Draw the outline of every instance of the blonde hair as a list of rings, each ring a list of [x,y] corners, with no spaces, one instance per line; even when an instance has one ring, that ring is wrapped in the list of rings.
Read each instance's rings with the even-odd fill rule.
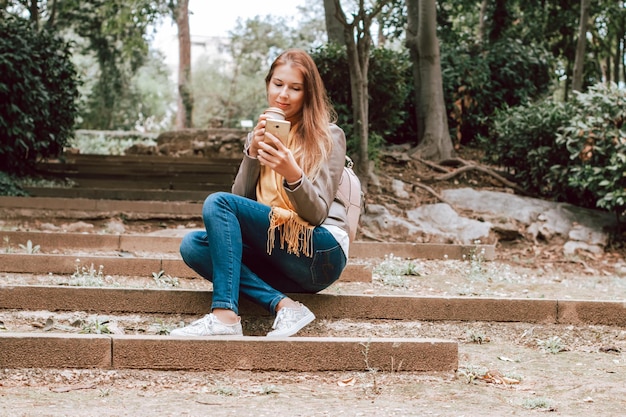
[[[303,87],[304,95],[303,106],[300,114],[296,116],[290,135],[293,135],[293,151],[294,156],[307,176],[312,179],[316,178],[322,164],[326,162],[332,150],[333,140],[330,130],[330,124],[336,122],[336,114],[331,104],[317,67],[310,55],[301,49],[288,49],[279,55],[272,64],[265,79],[267,89],[276,68],[280,66],[289,64],[301,72],[303,79]]]

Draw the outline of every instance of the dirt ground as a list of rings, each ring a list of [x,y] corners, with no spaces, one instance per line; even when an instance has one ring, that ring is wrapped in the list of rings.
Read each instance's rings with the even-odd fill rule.
[[[400,369],[374,369],[364,372],[287,373],[238,371],[216,372],[68,369],[0,369],[0,416],[170,416],[419,416],[483,416],[502,415],[531,416],[546,413],[562,416],[624,416],[626,407],[626,329],[615,326],[580,326],[518,323],[369,321],[365,322],[316,320],[298,335],[305,336],[430,337],[451,339],[459,342],[459,368],[456,372],[434,373],[404,372]],[[609,300],[626,300],[626,264],[623,247],[617,245],[602,255],[583,253],[565,258],[559,245],[516,240],[496,244],[497,260],[487,262],[479,256],[464,260],[425,261],[388,258],[371,263],[375,278],[372,283],[344,283],[331,286],[326,292],[342,294],[406,294],[420,296],[448,296]],[[42,331],[47,325],[64,332],[78,331],[75,322],[87,323],[98,317],[79,312],[52,315],[48,312],[6,312],[0,312],[0,331]],[[182,317],[116,316],[106,318],[113,332],[159,334],[179,323]],[[66,284],[70,277],[0,274],[0,285],[10,285],[20,282]],[[152,286],[162,284],[148,278],[110,277],[109,285]],[[458,179],[457,186],[475,185],[492,186],[491,181],[469,175]],[[206,282],[180,280],[179,288],[210,288]],[[261,328],[269,324],[246,322],[243,330]],[[388,194],[381,193],[375,201],[391,203]],[[416,191],[422,201],[434,196]],[[398,165],[398,171],[408,172]]]

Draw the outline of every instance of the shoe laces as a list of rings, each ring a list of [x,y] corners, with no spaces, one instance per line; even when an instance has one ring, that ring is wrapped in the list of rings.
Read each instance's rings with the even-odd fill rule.
[[[214,322],[215,316],[211,314],[208,314],[203,317],[197,320],[196,320],[190,324],[190,327],[193,326],[195,327],[204,326],[204,328],[208,330],[213,324]]]
[[[276,317],[272,326],[273,329],[276,329],[288,323],[294,319],[296,311],[296,309],[285,307],[278,312]]]

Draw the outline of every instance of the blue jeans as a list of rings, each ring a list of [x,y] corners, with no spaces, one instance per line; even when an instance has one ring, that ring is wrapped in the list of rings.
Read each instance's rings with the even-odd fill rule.
[[[273,313],[279,301],[286,297],[283,293],[316,293],[326,288],[338,279],[346,264],[346,258],[340,246],[330,232],[322,227],[315,227],[313,234],[313,257],[291,254],[280,248],[277,232],[274,247],[271,254],[267,254],[267,247],[270,207],[251,199],[225,192],[217,192],[208,196],[204,203],[202,213],[205,231],[193,231],[184,236],[180,246],[180,252],[185,263],[200,275],[213,283],[213,297],[211,309],[219,308],[231,310],[238,314],[240,293]]]

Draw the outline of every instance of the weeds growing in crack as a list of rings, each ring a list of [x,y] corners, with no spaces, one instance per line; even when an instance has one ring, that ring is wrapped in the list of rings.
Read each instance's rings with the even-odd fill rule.
[[[28,240],[26,244],[27,245],[21,244],[18,246],[28,254],[34,254],[40,251],[40,245],[33,245],[32,241]]]
[[[106,319],[102,320],[96,318],[96,319],[84,325],[80,333],[93,334],[110,334],[113,332],[108,328],[109,320]]]
[[[378,385],[377,379],[377,375],[378,369],[371,366],[369,360],[369,355],[371,343],[371,338],[365,343],[359,343],[363,348],[362,352],[364,359],[365,365],[369,376],[372,382],[370,386],[365,386],[364,388],[366,395],[368,392],[368,388],[370,389],[372,394],[377,395],[381,393],[381,389]]]
[[[482,280],[486,278],[485,257],[485,252],[484,248],[478,250],[477,245],[471,249],[467,255],[465,253],[463,256],[463,260],[468,262],[467,277],[471,280]],[[481,241],[475,241],[474,244],[479,245]]]
[[[466,334],[467,340],[471,343],[480,344],[487,343],[491,340],[485,334],[475,329],[467,329]]]
[[[384,260],[374,267],[373,273],[377,275],[384,285],[395,287],[407,287],[406,276],[423,276],[424,272],[420,270],[419,265],[413,261],[394,256],[393,254],[385,255]]]
[[[152,275],[154,280],[158,287],[164,287],[169,288],[174,287],[178,287],[181,285],[177,277],[171,277],[162,270],[157,273],[153,272]]]
[[[544,340],[538,340],[537,343],[544,351],[552,354],[556,354],[565,351],[566,349],[561,338],[558,336],[554,336]]]

